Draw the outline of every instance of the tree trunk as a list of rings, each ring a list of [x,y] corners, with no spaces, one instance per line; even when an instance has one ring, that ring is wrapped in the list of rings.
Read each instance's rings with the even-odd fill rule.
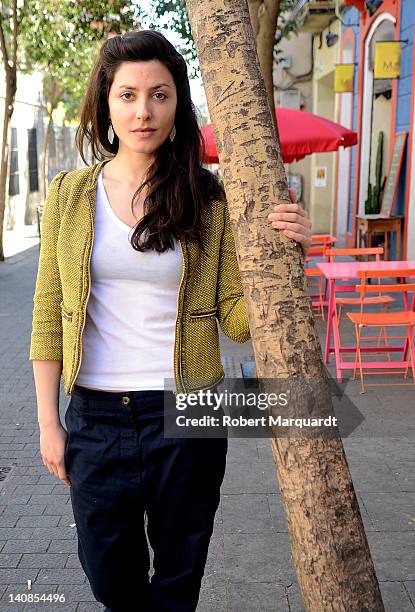
[[[219,155],[248,313],[259,381],[286,379],[297,394],[296,401],[290,403],[288,416],[302,416],[312,409],[324,415],[332,413],[331,399],[304,279],[303,258],[300,246],[272,228],[266,218],[275,203],[289,202],[287,184],[278,140],[273,130],[266,88],[262,77],[246,0],[187,0],[187,7],[198,54]],[[312,438],[289,436],[272,438],[271,442],[287,518],[295,567],[306,608],[311,612],[380,612],[384,610],[379,589],[342,443],[339,436]]]
[[[6,200],[8,192],[9,181],[8,179],[9,157],[9,147],[8,143],[10,122],[13,111],[13,104],[16,90],[15,85],[15,79],[11,71],[6,69],[5,81],[6,87],[6,91],[3,121],[3,130],[1,147],[0,176],[0,262],[4,261],[3,231],[5,218]]]
[[[12,28],[11,42],[10,43],[11,51],[9,56],[6,40],[3,29],[2,18],[0,18],[0,47],[5,74],[5,98],[3,130],[0,165],[0,262],[4,261],[3,229],[4,225],[6,200],[9,182],[8,179],[8,166],[9,156],[8,137],[9,127],[14,108],[14,104],[17,85],[17,43],[18,29],[17,0],[12,0],[11,5],[11,10],[12,16],[10,20]]]
[[[267,91],[268,98],[272,114],[273,124],[277,130],[277,124],[275,114],[273,71],[274,63],[273,53],[274,51],[276,30],[280,9],[280,0],[248,0],[248,5],[252,27],[256,43],[256,48],[260,64],[262,75],[264,79]]]

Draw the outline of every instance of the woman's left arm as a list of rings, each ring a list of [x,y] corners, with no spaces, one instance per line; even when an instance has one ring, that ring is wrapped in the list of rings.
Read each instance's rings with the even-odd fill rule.
[[[305,256],[311,244],[312,226],[306,210],[296,203],[291,204],[283,204],[274,206],[274,212],[268,215],[268,219],[273,228],[283,230],[286,236],[301,243]],[[290,197],[293,202],[295,198],[295,190],[290,189]]]

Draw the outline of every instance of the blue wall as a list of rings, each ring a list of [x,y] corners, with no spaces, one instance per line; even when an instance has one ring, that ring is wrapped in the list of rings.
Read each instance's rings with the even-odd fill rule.
[[[396,113],[396,131],[406,131],[409,137],[411,118],[411,104],[413,81],[413,53],[415,18],[415,5],[413,0],[401,0],[401,25],[400,40],[408,39],[408,44],[402,44],[401,67],[401,73],[398,82],[398,97]],[[405,180],[408,167],[407,159],[408,155],[408,145],[405,157],[398,187],[397,197],[393,211],[396,214],[404,214],[405,206],[405,186],[409,187],[409,182]]]
[[[396,113],[396,131],[406,131],[409,135],[411,120],[411,105],[413,82],[413,53],[415,22],[415,0],[400,0],[401,8],[401,25],[400,40],[408,39],[408,43],[402,45],[401,68],[401,74],[398,80],[398,95]],[[397,192],[397,196],[393,210],[394,214],[404,214],[405,206],[405,197],[406,185],[409,189],[409,183],[406,179],[407,169],[407,152],[406,152]],[[355,8],[350,8],[344,15],[344,28],[352,26],[355,34],[355,61],[359,62],[360,12]],[[351,156],[350,195],[347,225],[348,232],[352,232],[353,215],[352,215],[355,192],[356,165],[357,147],[353,147]],[[357,129],[358,95],[358,66],[356,66],[353,105],[353,129]]]

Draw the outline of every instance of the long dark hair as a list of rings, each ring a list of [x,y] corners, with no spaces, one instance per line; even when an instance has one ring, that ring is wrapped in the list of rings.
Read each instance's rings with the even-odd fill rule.
[[[172,143],[169,137],[158,149],[155,160],[149,169],[144,182],[135,193],[131,205],[133,210],[135,199],[147,184],[148,192],[144,202],[144,216],[135,227],[131,240],[132,247],[139,251],[151,249],[161,252],[174,247],[173,238],[185,237],[196,240],[203,250],[203,234],[202,211],[213,200],[224,197],[223,186],[213,174],[202,166],[201,160],[204,155],[204,142],[197,121],[196,110],[192,102],[186,64],[182,56],[161,33],[151,30],[138,30],[107,39],[100,49],[99,57],[92,71],[82,106],[80,120],[76,135],[76,145],[85,164],[87,164],[84,148],[91,147],[93,157],[99,161],[117,154],[120,139],[115,135],[112,144],[108,140],[109,117],[108,95],[117,69],[123,62],[158,60],[169,70],[174,80],[177,91],[177,105],[175,119],[176,135]]]

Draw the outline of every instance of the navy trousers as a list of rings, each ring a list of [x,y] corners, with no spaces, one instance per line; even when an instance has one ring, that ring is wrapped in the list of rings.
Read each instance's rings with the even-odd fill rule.
[[[220,489],[226,467],[227,438],[163,438],[163,391],[154,390],[144,391],[111,392],[91,390],[75,385],[65,419],[68,435],[65,451],[65,464],[71,482],[70,493],[78,539],[78,555],[95,598],[113,612],[195,612],[216,511],[220,500]],[[144,512],[148,519],[147,530],[148,540],[154,553],[154,573],[149,581],[150,560],[145,528]]]

